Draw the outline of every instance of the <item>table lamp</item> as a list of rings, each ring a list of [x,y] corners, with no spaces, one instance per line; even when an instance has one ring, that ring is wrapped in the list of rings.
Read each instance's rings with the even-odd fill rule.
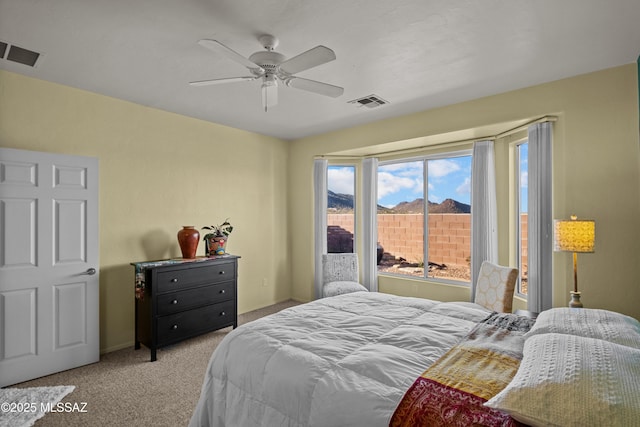
[[[595,221],[591,220],[578,220],[576,216],[572,215],[570,220],[554,220],[554,251],[558,251],[573,252],[573,261],[574,289],[570,292],[571,296],[571,300],[568,307],[581,308],[584,307],[580,300],[581,293],[578,291],[577,276],[577,252],[584,253],[594,252],[595,230]]]

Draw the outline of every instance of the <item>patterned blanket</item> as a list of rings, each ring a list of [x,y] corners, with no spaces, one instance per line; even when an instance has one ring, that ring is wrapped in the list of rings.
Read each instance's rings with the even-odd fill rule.
[[[518,368],[521,360],[524,343],[524,335],[533,325],[534,320],[510,314],[492,313],[489,317],[477,324],[465,338],[446,353],[424,372],[413,384],[406,393],[394,413],[390,422],[390,427],[441,426],[522,426],[505,413],[483,406],[485,402],[502,390],[511,380]]]

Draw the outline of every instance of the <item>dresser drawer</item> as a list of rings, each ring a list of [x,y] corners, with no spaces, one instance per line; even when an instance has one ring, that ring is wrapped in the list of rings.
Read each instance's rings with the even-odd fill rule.
[[[158,294],[182,289],[203,284],[214,283],[218,283],[233,280],[235,279],[235,264],[232,262],[211,265],[163,271],[159,271],[155,282],[156,290]]]
[[[231,281],[212,285],[165,293],[158,296],[156,312],[159,315],[165,315],[178,312],[192,308],[235,299],[235,282]]]
[[[202,307],[195,309],[166,316],[162,316],[157,319],[158,335],[157,341],[159,346],[179,341],[185,338],[192,336],[211,330],[219,329],[224,326],[231,326],[235,321],[236,317],[234,300],[223,302]]]

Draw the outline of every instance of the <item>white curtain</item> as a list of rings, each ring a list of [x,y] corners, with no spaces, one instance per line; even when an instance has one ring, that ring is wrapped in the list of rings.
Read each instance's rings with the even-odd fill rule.
[[[363,172],[363,234],[363,254],[362,258],[363,268],[363,285],[370,291],[378,291],[377,274],[377,180],[378,158],[368,158],[363,160],[362,164]]]
[[[546,122],[531,125],[528,130],[528,257],[528,311],[539,312],[552,307],[552,252],[553,244],[552,193],[552,123]]]
[[[472,159],[471,202],[471,302],[475,299],[476,284],[482,262],[486,260],[494,263],[498,261],[497,226],[497,205],[494,146],[494,141],[478,141],[474,143]]]
[[[322,298],[323,279],[322,268],[322,255],[327,253],[327,188],[328,184],[327,177],[327,171],[328,161],[323,159],[314,160],[314,291],[315,299]]]

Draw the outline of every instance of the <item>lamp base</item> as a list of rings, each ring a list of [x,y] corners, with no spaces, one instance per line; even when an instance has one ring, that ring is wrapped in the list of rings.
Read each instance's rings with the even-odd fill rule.
[[[576,292],[570,291],[571,296],[571,300],[569,303],[569,307],[574,308],[583,308],[583,305],[580,300],[581,294],[581,292]]]

